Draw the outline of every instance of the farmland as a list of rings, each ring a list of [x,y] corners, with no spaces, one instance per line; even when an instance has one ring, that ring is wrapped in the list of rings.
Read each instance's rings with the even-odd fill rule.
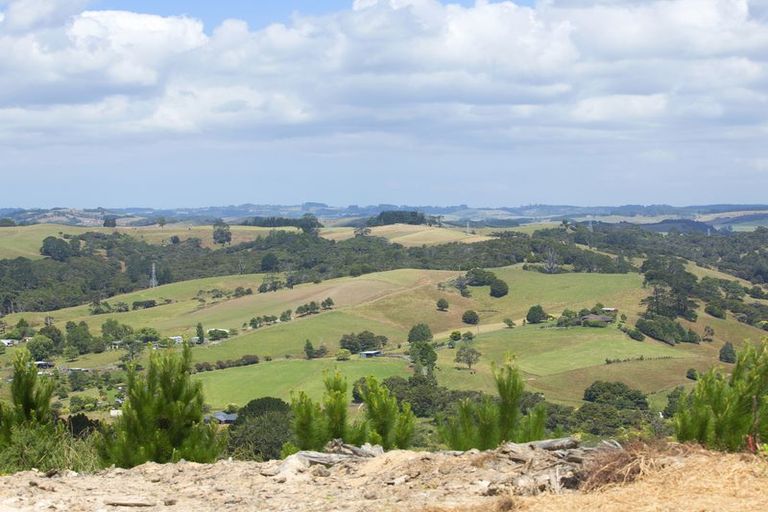
[[[509,284],[510,294],[501,298],[490,298],[488,287],[471,287],[471,297],[462,297],[448,282],[460,274],[452,271],[400,270],[336,279],[270,293],[212,298],[210,290],[230,292],[238,286],[256,289],[265,276],[260,274],[214,278],[182,282],[115,297],[110,302],[156,300],[162,305],[149,309],[109,315],[90,315],[87,305],[46,313],[30,313],[22,315],[34,325],[41,326],[45,317],[51,314],[57,324],[85,321],[96,334],[105,319],[114,318],[135,328],[154,327],[164,335],[192,336],[198,321],[208,328],[237,329],[238,334],[227,340],[193,348],[193,360],[200,363],[233,360],[246,355],[259,355],[261,364],[200,374],[212,404],[240,403],[263,393],[286,397],[291,390],[304,389],[318,393],[323,371],[338,366],[353,379],[370,372],[378,376],[401,375],[406,371],[405,360],[392,358],[372,361],[358,359],[338,364],[333,358],[341,335],[366,330],[389,337],[386,353],[403,353],[409,327],[420,322],[428,323],[438,341],[445,341],[452,330],[471,331],[479,335],[473,345],[483,354],[474,374],[456,366],[454,350],[439,349],[438,380],[449,388],[492,391],[491,364],[514,355],[532,390],[540,391],[553,400],[571,404],[577,403],[584,388],[597,379],[619,379],[650,393],[662,393],[685,382],[687,368],[705,369],[717,360],[717,351],[724,340],[760,339],[761,331],[731,319],[723,320],[703,315],[690,327],[701,333],[707,324],[716,329],[715,343],[672,347],[649,339],[643,342],[632,341],[614,326],[606,328],[541,328],[531,325],[507,329],[502,320],[510,317],[520,326],[530,305],[541,304],[547,312],[556,316],[565,308],[580,309],[599,302],[618,309],[633,321],[641,310],[640,300],[647,295],[640,274],[546,274],[524,271],[519,265],[493,270]],[[276,315],[312,300],[319,301],[331,296],[337,306],[330,311],[254,330],[245,325],[253,316]],[[101,354],[87,354],[71,364],[95,369],[114,365],[122,351],[108,351]],[[305,340],[317,347],[326,346],[331,357],[309,361],[302,359]],[[480,326],[462,324],[461,314],[470,308],[480,313]],[[449,310],[441,313],[434,305],[439,297],[448,299]],[[605,359],[632,359],[628,362],[606,365]],[[4,319],[11,324],[23,316],[16,314]],[[12,350],[0,358],[7,363]]]
[[[170,237],[177,236],[182,241],[192,238],[200,239],[203,246],[211,248],[214,244],[212,238],[212,226],[184,224],[169,224],[165,226],[131,227],[120,226],[113,228],[75,226],[54,224],[36,224],[31,226],[8,227],[0,228],[0,259],[23,257],[34,259],[43,258],[40,254],[40,248],[44,239],[50,236],[59,236],[63,234],[78,235],[88,232],[110,233],[117,232],[126,234],[151,244],[160,244],[169,243]],[[268,228],[245,226],[231,226],[232,240],[233,244],[250,241],[260,236],[264,236],[274,229],[293,231],[298,231],[294,228]]]

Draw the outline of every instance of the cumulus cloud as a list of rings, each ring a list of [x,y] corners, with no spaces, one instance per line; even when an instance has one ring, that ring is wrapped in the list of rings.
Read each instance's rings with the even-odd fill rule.
[[[707,145],[721,137],[742,141],[741,150],[749,151],[768,126],[768,0],[541,0],[532,7],[508,1],[478,1],[470,7],[433,0],[350,0],[349,9],[320,16],[296,16],[292,22],[254,30],[241,20],[229,20],[216,27],[204,27],[200,20],[130,12],[88,10],[85,0],[14,0],[0,5],[0,123],[0,143],[38,145],[142,137],[160,140],[202,134],[209,140],[313,140],[336,148],[341,140],[374,146],[383,140],[409,147],[425,144],[474,150],[532,147],[572,154],[584,144],[608,140],[635,141],[639,160],[650,154],[668,154],[667,141]]]

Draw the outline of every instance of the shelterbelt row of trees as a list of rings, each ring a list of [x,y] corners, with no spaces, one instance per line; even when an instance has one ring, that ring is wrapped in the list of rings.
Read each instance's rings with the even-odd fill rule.
[[[388,449],[421,448],[490,449],[508,441],[524,442],[567,432],[562,426],[551,427],[551,403],[532,400],[516,367],[509,363],[493,369],[497,395],[458,399],[442,414],[435,414],[433,421],[438,433],[437,444],[426,443],[416,418],[438,390],[420,364],[412,379],[397,387],[370,377],[355,383],[352,396],[362,404],[362,412],[354,422],[349,419],[349,384],[339,372],[325,373],[325,396],[318,402],[299,391],[288,404],[276,398],[259,398],[242,407],[236,423],[227,430],[205,420],[205,406],[201,384],[191,379],[191,350],[186,344],[181,350],[154,351],[144,372],[131,365],[127,373],[126,397],[121,416],[113,424],[100,424],[80,415],[60,421],[50,407],[54,386],[52,379],[39,375],[28,350],[22,348],[15,354],[10,404],[0,403],[0,474],[31,469],[93,471],[112,465],[131,467],[150,461],[163,463],[181,460],[211,462],[226,456],[258,460],[285,457],[299,450],[321,450],[329,440],[339,439],[356,444],[371,442]],[[761,451],[768,436],[768,341],[758,346],[747,345],[740,354],[730,376],[714,369],[701,376],[691,392],[676,391],[664,413],[670,418],[637,425],[631,437],[664,437],[672,433],[679,441],[699,443],[709,448],[728,451]],[[621,411],[621,418],[648,410],[645,395],[618,383],[597,382],[585,390],[585,403],[578,413],[591,415],[603,425],[613,420],[605,412],[611,408]]]
[[[48,311],[107,299],[115,295],[148,287],[153,263],[159,284],[216,276],[266,272],[287,273],[286,282],[293,284],[402,268],[465,270],[481,267],[496,267],[525,262],[536,264],[550,258],[576,272],[627,272],[633,269],[625,260],[585,250],[573,244],[567,245],[521,234],[475,244],[450,244],[433,247],[406,248],[377,237],[363,236],[340,242],[324,239],[313,233],[275,231],[254,241],[217,249],[206,248],[195,238],[162,246],[152,245],[123,234],[88,233],[77,236],[50,237],[44,241],[41,251],[47,257],[41,260],[17,259],[0,261],[0,314],[28,311]]]

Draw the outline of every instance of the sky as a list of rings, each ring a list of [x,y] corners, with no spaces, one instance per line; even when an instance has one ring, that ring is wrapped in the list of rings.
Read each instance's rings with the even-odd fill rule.
[[[644,204],[765,203],[768,180],[768,0],[529,0],[525,1],[353,0],[210,1],[148,0],[0,0],[0,207],[184,207],[252,203],[295,204],[313,200],[330,204],[467,204],[475,206],[512,206],[537,203],[591,205]]]

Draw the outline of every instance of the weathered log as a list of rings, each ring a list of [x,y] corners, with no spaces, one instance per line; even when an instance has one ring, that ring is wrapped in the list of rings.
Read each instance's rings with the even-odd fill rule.
[[[571,437],[565,438],[545,440],[524,443],[534,449],[550,451],[565,450],[577,448],[579,445],[579,441]]]

